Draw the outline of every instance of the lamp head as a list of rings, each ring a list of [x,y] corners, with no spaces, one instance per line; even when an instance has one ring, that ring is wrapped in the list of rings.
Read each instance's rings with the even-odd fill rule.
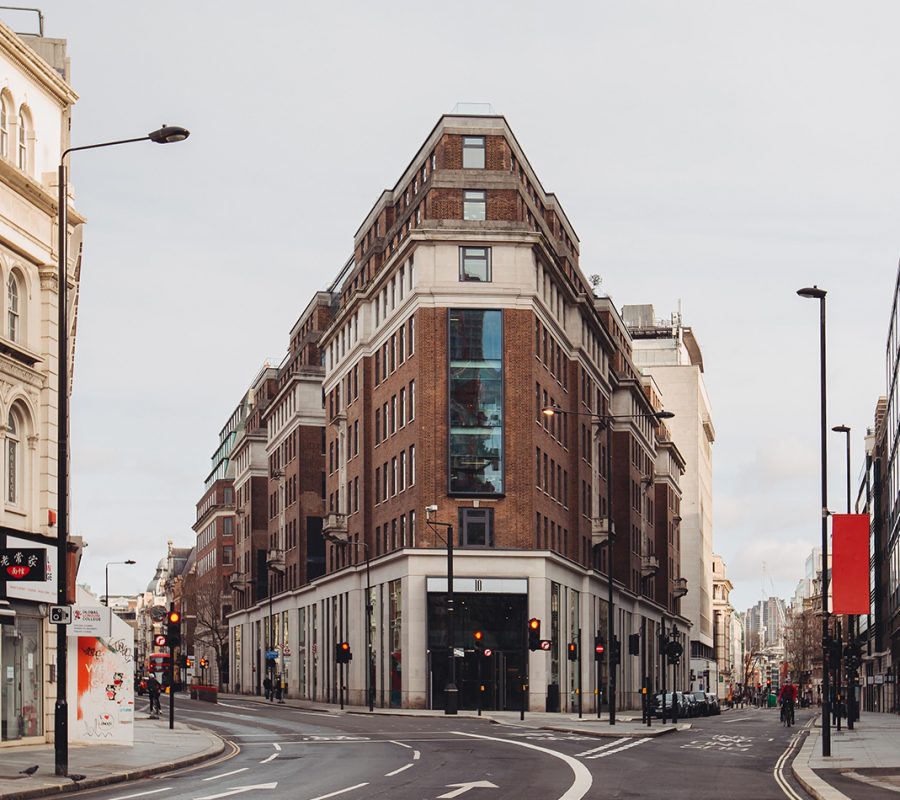
[[[832,432],[845,433],[850,433],[850,427],[843,425],[837,425],[832,428]]]
[[[675,413],[670,411],[660,410],[662,411],[655,412],[653,416],[657,419],[660,420],[670,419],[675,417]]]
[[[157,130],[148,133],[147,138],[156,143],[163,144],[178,142],[182,141],[188,138],[190,133],[187,129],[177,126],[166,126],[165,124]]]
[[[552,417],[563,410],[559,406],[553,405],[549,405],[542,408],[542,414],[548,417]]]
[[[438,508],[437,504],[432,504],[425,507],[426,514],[426,520],[430,519],[431,515],[437,512]]]
[[[124,563],[129,565],[133,565],[137,562],[135,560],[129,559],[124,562]]]
[[[805,298],[816,299],[823,299],[826,295],[826,290],[818,288],[816,285],[812,287],[807,287],[797,290],[798,295]]]

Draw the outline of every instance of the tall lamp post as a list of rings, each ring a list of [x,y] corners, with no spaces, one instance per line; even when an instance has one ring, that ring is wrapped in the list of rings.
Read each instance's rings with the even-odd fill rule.
[[[68,429],[69,425],[68,406],[68,379],[67,248],[67,181],[66,158],[70,153],[137,142],[150,141],[161,144],[183,141],[190,135],[187,129],[174,126],[165,126],[141,137],[69,148],[62,152],[58,169],[58,392],[57,433],[58,437],[57,458],[57,604],[66,606],[68,577],[67,553],[68,531]],[[54,729],[55,775],[65,776],[68,772],[67,642],[67,626],[60,624],[57,628],[56,642],[57,650],[57,697],[55,705]]]
[[[370,553],[368,542],[353,542],[332,536],[327,538],[334,543],[343,546],[353,546],[359,548],[363,548],[365,561],[366,587],[365,613],[366,617],[366,669],[365,684],[368,708],[370,712],[374,712],[374,683],[372,679],[373,651],[371,636],[371,625],[373,609],[371,599]]]
[[[104,605],[108,607],[109,605],[108,600],[109,594],[108,567],[111,565],[133,565],[137,562],[131,559],[118,562],[107,562],[105,566],[105,584]]]
[[[828,590],[829,583],[828,560],[827,457],[827,439],[826,426],[827,404],[826,379],[826,291],[814,286],[800,289],[796,292],[801,297],[818,300],[820,308],[820,418],[821,462],[821,539],[822,561],[821,565],[822,581],[822,649],[823,653],[822,708],[822,757],[831,757],[831,739],[829,659],[829,623]]]
[[[426,522],[433,530],[435,526],[445,527],[446,531],[447,555],[447,606],[448,652],[448,679],[445,685],[445,715],[456,715],[458,711],[458,689],[456,685],[456,670],[454,651],[455,631],[454,608],[453,567],[453,526],[449,523],[438,522],[431,519],[431,515],[437,512],[437,505],[428,505],[426,509]]]
[[[675,416],[673,412],[661,411],[643,414],[623,415],[599,415],[588,412],[568,411],[554,405],[545,407],[541,410],[545,416],[551,417],[557,414],[566,414],[590,417],[594,428],[598,431],[603,428],[607,431],[606,462],[607,515],[608,587],[608,645],[606,650],[607,658],[607,692],[609,707],[609,724],[614,725],[616,721],[616,669],[615,656],[620,650],[616,646],[616,639],[614,633],[614,603],[613,594],[614,572],[614,553],[613,549],[615,537],[613,522],[612,457],[612,423],[622,420],[646,418],[660,420],[669,419]],[[598,698],[598,718],[600,710],[600,703]]]
[[[846,514],[851,514],[852,501],[851,486],[851,443],[850,439],[851,427],[843,425],[839,425],[832,428],[833,432],[846,434]],[[854,729],[856,699],[852,670],[849,666],[845,666],[845,672],[847,692],[847,725],[850,730]],[[855,615],[847,615],[847,639],[849,647],[853,647],[855,643]]]

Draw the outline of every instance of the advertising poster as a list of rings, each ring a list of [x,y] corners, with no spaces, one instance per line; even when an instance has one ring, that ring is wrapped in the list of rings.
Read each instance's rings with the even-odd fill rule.
[[[121,744],[132,745],[134,722],[134,652],[133,629],[103,606],[91,607],[75,605],[73,609],[73,623],[69,631],[70,695],[70,740],[86,743]]]

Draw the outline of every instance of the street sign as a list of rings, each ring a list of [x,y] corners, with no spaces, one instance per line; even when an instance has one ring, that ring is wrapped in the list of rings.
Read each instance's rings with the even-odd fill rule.
[[[266,659],[273,660],[278,658],[278,650],[266,650]]]
[[[72,610],[70,606],[56,605],[50,606],[50,615],[49,619],[51,624],[58,624],[69,625],[72,621]]]
[[[292,654],[291,649],[289,646],[285,645],[282,649],[282,655],[285,656],[289,656]]]
[[[12,548],[0,548],[0,581],[13,582],[43,582],[47,579],[46,572],[46,548],[28,548],[14,547]]]
[[[465,649],[463,648],[453,647],[453,653],[454,657],[458,657],[460,658],[465,657]]]

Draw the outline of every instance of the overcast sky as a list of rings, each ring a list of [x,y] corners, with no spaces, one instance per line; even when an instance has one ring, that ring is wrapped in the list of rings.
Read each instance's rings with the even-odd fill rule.
[[[138,565],[110,568],[110,593],[132,593],[144,589],[169,540],[186,547],[219,431],[267,356],[281,359],[290,328],[314,291],[325,287],[351,253],[353,234],[383,188],[392,186],[439,117],[459,102],[487,102],[507,118],[544,186],[557,194],[580,239],[582,270],[597,274],[616,304],[650,303],[666,318],[679,303],[702,348],[717,440],[714,449],[714,548],[725,557],[739,611],[771,593],[789,598],[819,537],[818,308],[794,292],[813,282],[829,290],[829,424],[851,425],[854,481],[863,463],[863,437],[885,383],[885,342],[900,245],[900,47],[900,3],[886,2],[584,2],[326,3],[120,2],[45,0],[46,36],[67,38],[77,102],[71,139],[75,145],[139,135],[165,122],[191,128],[189,141],[169,147],[142,144],[75,155],[71,172],[78,210],[87,216],[72,407],[73,529],[90,543],[79,576],[102,594],[105,562],[135,558]],[[831,508],[844,509],[844,438],[831,433]],[[16,31],[35,31],[35,17],[0,11]]]

